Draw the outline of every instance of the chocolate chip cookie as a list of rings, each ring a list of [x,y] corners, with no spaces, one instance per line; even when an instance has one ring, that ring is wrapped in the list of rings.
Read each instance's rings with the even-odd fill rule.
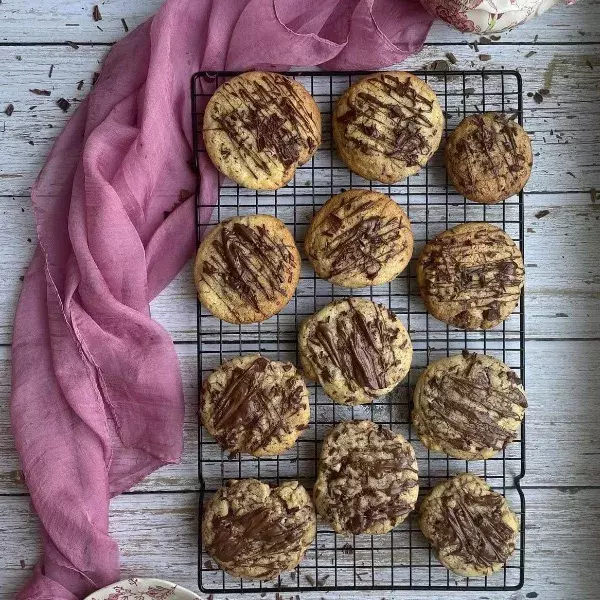
[[[318,276],[340,286],[355,288],[381,284],[391,281],[409,264],[413,249],[413,236],[409,220],[404,211],[388,196],[374,191],[357,189],[344,192],[330,198],[313,218],[305,239],[305,251]]]
[[[490,488],[483,479],[471,474],[461,474],[434,487],[423,501],[420,511],[420,526],[425,536],[430,542],[442,564],[459,575],[471,577],[488,575],[501,568],[514,551],[516,534],[519,530],[519,524],[516,516],[510,509],[504,497]]]
[[[308,391],[302,378],[290,362],[272,361],[260,355],[248,355],[235,358],[224,363],[207,378],[202,386],[201,403],[201,416],[203,425],[222,447],[231,453],[241,452],[259,456],[280,454],[293,445],[300,434],[308,425],[310,414]]]
[[[418,172],[427,162],[439,146],[444,125],[444,115],[434,92],[423,80],[409,73],[403,72],[385,71],[366,76],[347,90],[338,100],[333,117],[333,135],[336,147],[342,159],[350,169],[363,178],[388,183],[394,183]]]
[[[412,420],[421,441],[429,449],[444,452],[457,459],[487,459],[499,452],[515,439],[527,406],[526,396],[520,380],[508,366],[494,357],[465,351],[461,354],[439,360],[429,365],[419,378],[413,395],[414,407]]]
[[[521,253],[513,241],[502,229],[488,223],[465,223],[446,231],[427,243],[418,260],[417,277],[420,293],[429,312],[435,317],[446,323],[465,329],[485,329],[493,327],[507,318],[518,304],[524,281],[524,266]]]
[[[272,487],[255,479],[229,480],[214,495],[205,506],[202,522],[202,532],[205,549],[224,571],[235,577],[269,580],[277,577],[280,573],[293,570],[298,564],[316,535],[316,516],[313,503],[307,491],[296,481],[288,481],[277,487]]]
[[[236,324],[260,322],[279,312],[289,301],[295,290],[299,280],[301,260],[292,235],[280,220],[268,215],[253,215],[231,218],[214,227],[204,239],[197,253],[194,271],[196,285],[201,303],[217,318]]]
[[[383,306],[366,299],[351,298],[329,304],[302,323],[299,333],[299,351],[305,376],[320,383],[326,394],[338,403],[352,405],[368,403],[392,390],[408,373],[412,358],[412,346],[408,333],[396,315]]]
[[[231,78],[217,89],[206,106],[203,124],[203,136],[207,153],[219,171],[242,186],[254,189],[278,189],[291,180],[297,167],[305,163],[314,153],[321,142],[321,119],[319,110],[313,98],[301,84],[279,73],[249,72]]]
[[[402,436],[370,421],[346,421],[338,424],[329,432],[324,441],[320,458],[318,476],[313,492],[317,512],[328,521],[338,534],[379,534],[388,532],[403,521],[414,508],[418,495],[418,469],[413,448]]]
[[[448,176],[450,181],[457,191],[470,200],[486,204],[497,203],[517,193],[524,187],[530,176],[533,162],[532,150],[530,138],[519,124],[501,113],[484,113],[470,116],[463,120],[448,138],[445,151],[445,159]]]

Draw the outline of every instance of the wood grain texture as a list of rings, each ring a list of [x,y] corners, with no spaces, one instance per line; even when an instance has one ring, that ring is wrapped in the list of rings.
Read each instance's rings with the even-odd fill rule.
[[[597,391],[600,387],[600,372],[597,368],[597,358],[600,354],[600,341],[582,341],[528,342],[527,349],[526,379],[529,405],[526,421],[527,427],[527,472],[522,486],[600,486],[600,449],[595,431],[597,416]],[[177,344],[177,348],[183,377],[186,411],[184,433],[185,452],[181,464],[163,467],[143,480],[134,490],[140,491],[177,491],[198,489],[197,462],[198,437],[197,432],[197,365],[195,344]],[[10,390],[10,365],[9,348],[0,348],[0,494],[21,494],[27,491],[19,469],[19,464],[10,431],[8,403]]]
[[[25,42],[59,43],[69,40],[82,43],[111,43],[121,38],[125,32],[121,19],[125,19],[130,31],[150,16],[163,4],[163,0],[141,0],[98,2],[103,21],[94,22],[92,12],[95,1],[67,0],[3,0],[0,12],[0,40],[12,44]],[[539,41],[545,43],[575,43],[600,41],[600,35],[594,23],[600,18],[600,2],[596,0],[581,0],[574,7],[558,6],[541,18],[535,19],[513,31],[502,34],[502,42],[517,43]],[[459,44],[481,37],[473,35],[463,35],[440,22],[435,22],[429,39],[446,44]]]
[[[484,63],[478,59],[479,53],[465,44],[452,48],[457,60],[455,69],[486,68],[519,68],[524,80],[524,92],[532,94],[540,89],[548,89],[549,93],[540,105],[525,95],[524,110],[526,128],[532,138],[535,156],[535,168],[526,189],[531,192],[586,191],[593,187],[600,188],[597,169],[600,162],[600,145],[598,141],[599,114],[595,107],[600,97],[600,44],[551,46],[547,45],[495,45],[489,52],[492,59]],[[0,111],[10,102],[16,109],[10,118],[0,112],[0,143],[12,160],[0,163],[0,196],[26,195],[55,139],[66,121],[89,90],[93,71],[97,71],[107,51],[107,47],[83,46],[76,49],[65,46],[53,47],[51,54],[42,46],[0,46]],[[429,45],[405,62],[402,68],[419,69],[443,58],[446,52],[443,47]],[[68,113],[62,112],[55,102],[61,97],[75,100]],[[48,97],[34,95],[29,90],[34,88],[48,89],[52,94]],[[440,166],[441,156],[438,152],[432,164]],[[473,97],[471,103],[483,109],[483,104]],[[54,64],[52,79],[48,78],[50,64]],[[79,80],[85,81],[82,90],[76,90]],[[454,114],[452,124],[457,125],[458,119]],[[534,51],[535,55],[527,58],[527,54]]]
[[[468,598],[475,600],[524,600],[529,597],[544,600],[597,600],[600,575],[597,565],[600,558],[600,495],[597,490],[570,488],[566,489],[534,489],[526,491],[527,513],[526,529],[529,551],[526,566],[526,580],[524,588],[517,592],[501,592],[469,593]],[[113,499],[110,518],[111,532],[119,543],[122,551],[122,576],[153,576],[163,578],[197,591],[197,529],[198,495],[194,493],[126,495]],[[38,557],[39,547],[36,516],[32,514],[26,497],[0,497],[0,570],[2,577],[0,599],[11,599],[29,576]],[[410,598],[416,600],[465,600],[467,593],[404,592],[395,594],[380,591],[351,593],[302,593],[302,600],[338,599],[377,600],[395,598]],[[252,600],[258,600],[259,595],[247,595]],[[267,600],[274,600],[275,594],[266,595]],[[288,600],[290,594],[283,594],[284,599]]]

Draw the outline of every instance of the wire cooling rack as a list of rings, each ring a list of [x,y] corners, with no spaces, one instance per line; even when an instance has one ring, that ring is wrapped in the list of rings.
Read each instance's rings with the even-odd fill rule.
[[[524,301],[502,325],[487,331],[463,331],[448,326],[429,315],[418,295],[414,262],[427,240],[458,223],[483,220],[503,228],[524,251],[523,193],[497,205],[480,205],[465,200],[448,184],[441,149],[419,173],[394,186],[367,181],[349,171],[335,153],[331,138],[331,115],[338,95],[367,73],[299,72],[288,74],[306,87],[320,107],[323,124],[323,143],[309,162],[298,169],[291,183],[276,191],[256,191],[240,187],[228,179],[221,179],[216,205],[208,226],[235,215],[262,213],[277,216],[292,230],[303,257],[300,281],[294,297],[281,313],[259,324],[236,326],[218,320],[198,303],[198,384],[223,362],[241,354],[260,352],[271,359],[288,360],[299,366],[296,336],[301,321],[335,299],[351,296],[367,297],[388,307],[398,315],[409,331],[414,347],[413,364],[408,378],[387,396],[367,406],[348,407],[336,404],[315,384],[308,384],[311,396],[311,424],[292,449],[277,457],[228,456],[200,426],[199,433],[200,521],[203,503],[228,479],[253,477],[272,484],[295,478],[310,490],[315,480],[320,443],[332,425],[346,419],[370,419],[400,433],[412,443],[417,454],[421,498],[433,485],[463,471],[481,475],[493,488],[504,494],[521,523],[515,554],[501,570],[486,578],[467,578],[454,575],[438,562],[413,515],[387,535],[344,537],[333,532],[326,522],[319,520],[316,539],[295,571],[268,582],[244,580],[224,574],[204,551],[200,534],[198,580],[200,589],[207,593],[282,592],[349,590],[457,590],[490,591],[520,589],[524,580],[524,537],[525,503],[519,483],[525,472],[524,423],[519,438],[496,457],[483,461],[459,461],[422,447],[410,423],[411,392],[421,371],[432,361],[466,349],[495,356],[506,362],[524,381]],[[303,238],[312,216],[329,197],[351,187],[371,189],[390,195],[410,217],[415,239],[415,254],[408,269],[391,283],[357,290],[338,287],[316,277],[303,252]],[[415,72],[434,89],[447,118],[444,138],[467,115],[490,110],[511,114],[522,124],[522,83],[518,72],[503,71],[471,71]],[[204,105],[214,90],[235,72],[197,73],[192,80],[192,104],[196,166],[204,151],[201,132]],[[208,225],[201,222],[199,190],[196,194],[197,237],[200,241]]]

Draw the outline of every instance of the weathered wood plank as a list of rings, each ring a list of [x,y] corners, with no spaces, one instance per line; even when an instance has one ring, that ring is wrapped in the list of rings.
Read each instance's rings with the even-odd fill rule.
[[[546,87],[550,92],[540,105],[526,95],[524,104],[526,127],[532,136],[536,157],[535,170],[527,187],[527,191],[588,191],[593,187],[599,188],[598,169],[600,162],[600,146],[598,138],[599,115],[595,105],[600,98],[600,45],[518,46],[498,44],[485,51],[491,54],[491,61],[480,62],[477,52],[464,44],[453,49],[457,61],[456,68],[519,68],[524,78],[524,91],[531,93]],[[0,77],[3,83],[0,93],[0,111],[10,102],[16,109],[10,118],[0,113],[0,141],[4,154],[12,158],[0,164],[0,195],[26,195],[52,144],[68,117],[76,108],[75,102],[67,115],[55,104],[59,97],[81,99],[89,89],[93,72],[97,70],[108,48],[85,46],[76,49],[61,46],[53,48],[51,53],[39,46],[0,47]],[[403,67],[417,69],[444,57],[445,49],[428,45],[421,53],[409,59]],[[51,90],[51,97],[36,96],[28,91],[34,87]],[[470,109],[483,108],[481,98],[470,97]],[[54,64],[52,79],[48,78],[50,64]],[[82,90],[76,90],[79,80],[85,81]],[[439,165],[441,157],[437,156],[432,164]],[[456,124],[459,119],[454,115],[450,122]],[[533,51],[538,53],[528,58],[528,53]]]
[[[597,391],[600,387],[600,373],[597,368],[597,358],[600,353],[600,341],[556,341],[551,343],[530,341],[527,346],[527,387],[530,405],[527,420],[527,473],[523,486],[571,486],[600,485],[600,448],[598,442],[596,424],[598,420]],[[197,468],[197,422],[196,347],[190,344],[178,344],[177,349],[183,376],[186,411],[184,434],[185,448],[182,463],[162,468],[141,482],[135,489],[149,491],[177,491],[198,489]],[[14,494],[27,492],[21,477],[9,425],[10,364],[8,348],[0,348],[0,494]]]
[[[600,558],[600,494],[594,489],[568,488],[527,490],[525,587],[520,592],[497,592],[473,593],[468,596],[474,600],[523,600],[530,597],[545,600],[565,600],[570,597],[579,600],[597,600],[600,575],[597,565]],[[197,591],[197,522],[198,498],[196,493],[127,495],[116,498],[112,503],[110,527],[122,550],[122,577],[149,576],[164,578]],[[0,571],[3,575],[0,598],[12,598],[28,577],[38,556],[39,548],[37,521],[26,497],[0,497]],[[392,596],[422,600],[464,600],[465,593],[404,592]],[[334,596],[353,600],[391,598],[392,594],[380,591],[347,593]],[[332,597],[330,593],[302,593],[302,600],[315,600]],[[265,598],[272,600],[276,594],[270,593]],[[259,595],[249,595],[251,599],[258,600]],[[229,595],[230,600],[241,597]]]
[[[69,40],[84,43],[111,43],[121,38],[125,32],[121,19],[125,19],[130,30],[140,24],[162,5],[163,0],[113,0],[109,2],[98,2],[102,17],[102,21],[94,22],[92,15],[93,1],[83,3],[78,0],[47,0],[43,3],[32,0],[4,0],[0,12],[0,41],[11,43],[34,42],[45,43]],[[560,6],[545,15],[503,35],[502,41],[517,43],[538,41],[545,43],[581,42],[600,41],[600,34],[595,24],[600,16],[600,3],[596,0],[582,0],[572,7]],[[460,43],[466,39],[478,39],[473,35],[462,35],[441,22],[434,24],[427,42],[451,44]]]
[[[600,282],[597,267],[600,261],[600,246],[597,242],[597,230],[600,217],[600,204],[593,204],[588,193],[574,194],[531,194],[526,199],[526,262],[527,266],[526,289],[527,336],[531,338],[587,338],[600,337]],[[10,343],[15,305],[21,285],[21,279],[33,252],[36,236],[29,199],[22,197],[0,198],[0,243],[4,249],[0,258],[0,343]],[[175,341],[196,341],[196,310],[195,289],[192,281],[191,266],[187,265],[176,279],[152,304],[152,314],[171,334]],[[547,210],[548,214],[540,217]]]

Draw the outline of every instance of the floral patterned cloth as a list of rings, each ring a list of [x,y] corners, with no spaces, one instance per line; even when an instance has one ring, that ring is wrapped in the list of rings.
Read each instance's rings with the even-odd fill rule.
[[[515,27],[541,14],[558,3],[574,4],[575,0],[420,0],[424,7],[434,15],[462,32],[471,32],[480,33],[501,32]]]

